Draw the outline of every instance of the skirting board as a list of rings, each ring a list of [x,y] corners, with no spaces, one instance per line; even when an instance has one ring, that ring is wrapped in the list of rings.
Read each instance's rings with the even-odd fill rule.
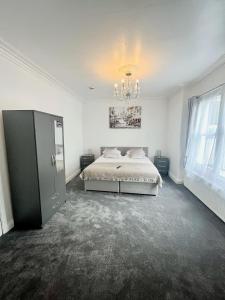
[[[170,171],[169,173],[169,177],[177,184],[183,184],[183,182],[184,184],[183,179],[176,178]]]
[[[66,178],[66,184],[69,182],[80,173],[80,169],[76,169],[78,170],[75,170],[72,174],[67,177]]]
[[[7,233],[9,231],[14,227],[14,222],[12,218],[11,220],[10,220],[6,223],[2,222],[2,226],[3,234]],[[70,181],[80,173],[80,169],[77,169],[76,171],[71,174],[71,175],[66,178],[66,183],[68,183]]]
[[[184,183],[185,187],[191,191],[197,198],[212,211],[224,222],[225,222],[225,204],[224,199],[209,187],[203,183],[185,176],[184,179]]]

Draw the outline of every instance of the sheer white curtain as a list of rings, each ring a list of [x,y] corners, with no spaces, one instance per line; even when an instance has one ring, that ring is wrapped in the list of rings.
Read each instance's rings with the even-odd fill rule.
[[[225,88],[219,88],[202,96],[190,99],[190,112],[188,136],[186,154],[185,170],[187,176],[194,177],[203,180],[205,183],[221,193],[225,197],[225,94]]]

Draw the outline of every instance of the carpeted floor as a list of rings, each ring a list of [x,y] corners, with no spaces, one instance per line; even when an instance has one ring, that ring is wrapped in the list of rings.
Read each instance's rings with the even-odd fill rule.
[[[175,185],[172,181],[166,179],[158,197],[94,192],[83,192],[82,187],[82,182],[77,178],[67,185],[67,201],[60,210],[41,230],[23,231],[12,231],[0,238],[0,299],[55,299],[69,299],[102,300],[119,299],[146,300],[150,299],[161,300],[210,299],[214,300],[225,299],[225,224],[221,221],[187,190],[182,186]]]

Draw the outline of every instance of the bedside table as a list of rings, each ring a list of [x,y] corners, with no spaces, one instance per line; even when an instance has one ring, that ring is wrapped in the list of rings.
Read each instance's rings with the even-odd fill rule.
[[[154,164],[160,173],[160,174],[164,175],[168,175],[169,167],[169,158],[167,157],[156,157],[155,155],[154,160]]]
[[[87,155],[82,155],[80,158],[80,167],[81,171],[84,169],[93,162],[94,162],[95,158],[93,154],[85,154]]]

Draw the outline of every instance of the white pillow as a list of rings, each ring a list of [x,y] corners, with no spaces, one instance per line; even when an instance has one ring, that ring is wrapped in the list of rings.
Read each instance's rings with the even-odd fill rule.
[[[145,153],[143,149],[144,148],[134,148],[127,151],[127,156],[130,158],[140,159],[145,157]]]
[[[103,152],[103,157],[106,158],[120,158],[121,156],[121,151],[120,151],[116,148],[106,148]]]

